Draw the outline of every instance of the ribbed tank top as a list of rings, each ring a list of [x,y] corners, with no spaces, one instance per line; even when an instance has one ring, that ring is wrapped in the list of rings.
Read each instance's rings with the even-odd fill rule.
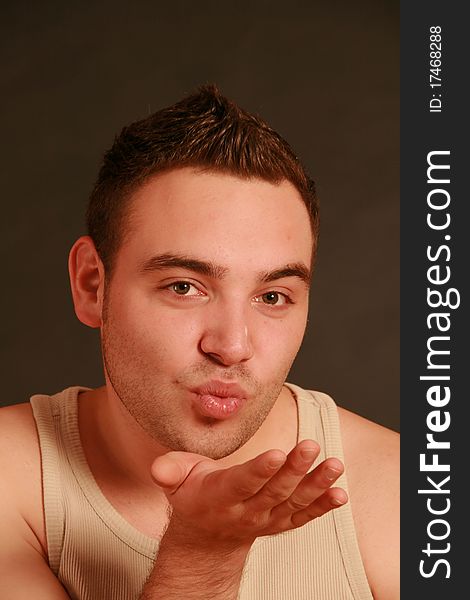
[[[30,399],[38,430],[41,452],[44,508],[50,568],[61,582],[73,600],[136,600],[153,566],[158,550],[159,542],[134,528],[121,516],[103,494],[94,479],[82,449],[78,425],[78,394],[87,388],[71,387],[53,396],[35,395]],[[373,600],[359,551],[349,503],[300,528],[277,535],[261,537],[256,540],[247,558],[239,592],[239,600]],[[333,400],[323,393],[306,391],[292,384],[286,384],[296,398],[298,410],[298,440],[309,438],[317,441],[321,447],[320,461],[328,456],[343,457],[337,409]],[[347,482],[344,474],[337,484],[347,490]]]

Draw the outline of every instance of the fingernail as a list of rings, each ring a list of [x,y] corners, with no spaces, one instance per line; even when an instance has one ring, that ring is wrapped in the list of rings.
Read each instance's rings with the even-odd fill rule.
[[[329,467],[325,469],[325,474],[324,472],[325,477],[328,481],[332,481],[336,480],[339,476],[340,475],[340,471],[331,467]]]
[[[331,498],[331,504],[335,505],[336,506],[340,506],[345,504],[346,502],[346,500],[342,500],[335,497],[333,498]]]
[[[274,458],[269,461],[268,464],[269,467],[274,469],[279,467],[284,463],[286,459],[284,458]]]
[[[306,461],[312,461],[315,455],[315,450],[311,448],[305,448],[300,451],[301,458]]]

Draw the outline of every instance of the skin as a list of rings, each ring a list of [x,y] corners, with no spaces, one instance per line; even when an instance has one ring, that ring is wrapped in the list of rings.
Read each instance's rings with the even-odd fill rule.
[[[94,477],[105,495],[127,521],[146,534],[162,540],[155,568],[141,598],[235,598],[247,552],[256,537],[295,528],[348,501],[344,490],[332,486],[344,468],[340,461],[330,457],[307,474],[319,450],[315,441],[297,442],[297,417],[295,400],[283,383],[304,336],[308,305],[305,271],[311,260],[312,238],[307,211],[294,187],[286,181],[276,185],[260,180],[244,180],[224,174],[181,169],[156,176],[134,194],[128,232],[117,256],[112,278],[108,279],[90,237],[79,238],[72,249],[69,262],[75,310],[82,323],[101,329],[106,385],[79,396],[79,424],[83,448]],[[376,599],[398,598],[396,558],[396,438],[389,431],[339,409],[352,503],[364,565]],[[13,471],[9,461],[0,462],[10,492],[0,499],[0,512],[9,526],[17,562],[6,559],[12,552],[0,552],[12,597],[21,598],[13,565],[24,565],[47,598],[66,598],[47,567],[47,551],[41,503],[39,450],[30,408],[26,405],[5,410],[0,421],[0,442],[9,454],[13,446],[20,468]],[[213,379],[240,384],[247,393],[241,409],[227,420],[207,419],[192,400],[191,388]],[[230,556],[221,569],[220,555]]]
[[[250,182],[237,178],[185,170],[161,175],[138,191],[134,199],[129,235],[119,254],[111,284],[104,290],[102,332],[104,361],[109,382],[108,391],[122,402],[130,414],[153,439],[166,449],[196,452],[216,459],[232,453],[250,439],[263,423],[278,397],[304,334],[308,307],[308,283],[297,276],[283,277],[267,282],[261,279],[293,264],[300,265],[307,273],[311,258],[312,239],[306,210],[296,190],[287,181],[277,187],[264,181]],[[239,383],[246,392],[245,406],[235,417],[222,421],[208,420],[191,407],[191,389],[210,380]],[[154,257],[167,255],[212,265],[214,273],[207,274],[190,267],[160,267]],[[256,238],[248,224],[253,220],[259,224]]]

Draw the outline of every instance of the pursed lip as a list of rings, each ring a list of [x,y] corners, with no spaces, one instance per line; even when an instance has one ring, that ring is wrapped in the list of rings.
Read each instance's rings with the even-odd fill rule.
[[[203,396],[205,395],[216,396],[220,398],[231,398],[246,399],[248,394],[241,386],[235,383],[229,383],[213,380],[191,389],[190,391],[199,395]]]

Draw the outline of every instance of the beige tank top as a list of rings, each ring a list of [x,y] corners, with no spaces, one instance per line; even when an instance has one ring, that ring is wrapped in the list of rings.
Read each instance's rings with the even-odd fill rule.
[[[87,388],[73,387],[53,396],[37,395],[30,399],[39,434],[42,464],[45,520],[50,566],[73,600],[136,600],[153,566],[158,549],[158,541],[139,532],[119,514],[103,494],[95,481],[88,465],[81,445],[78,424],[77,400],[79,392]],[[300,528],[278,535],[257,538],[246,561],[238,600],[373,600],[360,556],[349,503]],[[319,442],[322,450],[318,462],[329,456],[343,457],[336,405],[330,397],[318,392],[308,392],[294,385],[288,384],[298,403],[298,440],[312,438]],[[347,490],[347,479],[343,475],[337,483]]]

